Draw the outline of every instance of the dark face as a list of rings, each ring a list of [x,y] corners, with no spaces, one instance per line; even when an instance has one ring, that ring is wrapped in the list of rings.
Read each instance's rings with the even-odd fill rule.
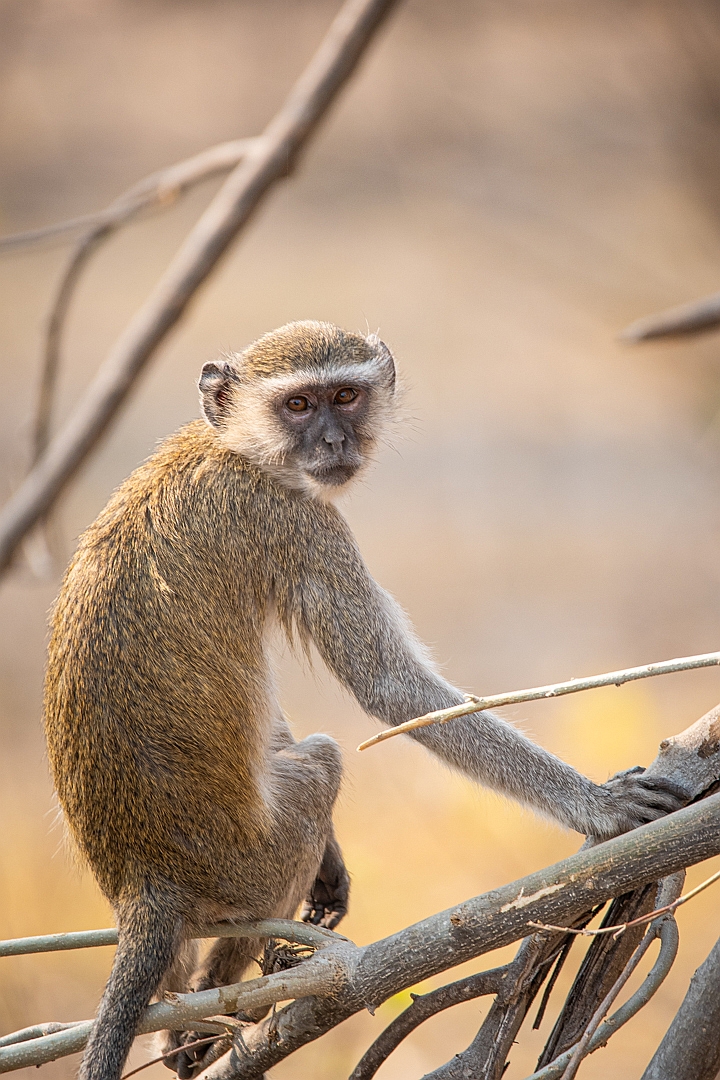
[[[315,385],[303,387],[284,397],[277,403],[283,425],[293,433],[296,448],[294,454],[297,465],[316,481],[329,486],[339,486],[348,482],[363,464],[367,438],[364,429],[369,403],[369,391],[359,385],[338,384],[326,386]]]

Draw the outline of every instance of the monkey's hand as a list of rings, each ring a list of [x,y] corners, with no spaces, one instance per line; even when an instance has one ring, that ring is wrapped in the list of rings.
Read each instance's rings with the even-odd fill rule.
[[[688,792],[672,781],[659,777],[645,777],[643,768],[639,766],[618,773],[596,789],[598,797],[597,816],[590,826],[590,833],[600,839],[606,839],[633,829],[681,808],[690,800]]]
[[[301,920],[333,930],[347,913],[350,882],[340,848],[334,836],[330,836],[318,874],[301,909]]]

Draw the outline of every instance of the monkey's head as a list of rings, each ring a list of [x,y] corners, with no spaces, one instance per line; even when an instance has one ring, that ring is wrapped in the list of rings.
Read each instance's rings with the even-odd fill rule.
[[[346,332],[331,324],[305,321],[288,324],[261,337],[242,353],[204,365],[199,383],[203,413],[224,446],[248,459],[286,485],[326,500],[336,495],[368,464],[384,426],[393,413],[395,393],[395,364],[389,349],[376,335],[363,336]]]

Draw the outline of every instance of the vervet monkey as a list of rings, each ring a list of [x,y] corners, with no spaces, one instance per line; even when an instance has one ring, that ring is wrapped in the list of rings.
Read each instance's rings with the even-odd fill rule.
[[[49,755],[58,795],[71,834],[115,910],[119,935],[116,957],[80,1070],[84,1080],[118,1080],[142,1010],[162,988],[198,989],[238,980],[253,952],[247,941],[222,938],[186,983],[182,974],[190,965],[188,935],[219,920],[291,917],[305,898],[304,917],[333,927],[347,910],[348,878],[332,828],[332,813],[341,778],[341,755],[335,740],[318,733],[296,743],[278,705],[268,660],[268,638],[275,626],[314,644],[326,664],[369,714],[390,725],[464,701],[464,695],[437,672],[395,601],[371,578],[345,520],[331,502],[367,465],[394,406],[394,358],[380,338],[349,333],[326,323],[299,321],[263,336],[242,353],[204,366],[199,383],[204,419],[184,426],[123,484],[81,539],[54,610],[45,701]],[[413,731],[411,736],[462,772],[582,833],[606,838],[654,819],[680,806],[683,794],[672,785],[631,773],[597,786],[495,715],[484,713]],[[194,1066],[189,1056],[178,1070],[187,1077]]]

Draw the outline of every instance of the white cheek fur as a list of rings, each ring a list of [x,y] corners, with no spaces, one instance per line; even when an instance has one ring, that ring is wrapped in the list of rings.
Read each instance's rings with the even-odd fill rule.
[[[372,360],[362,364],[340,366],[332,371],[332,382],[369,382],[372,397],[366,422],[369,429],[373,431],[372,444],[366,452],[367,461],[345,485],[332,486],[318,482],[293,460],[295,442],[292,431],[284,426],[277,412],[277,399],[314,382],[328,380],[328,371],[307,370],[261,380],[241,379],[232,387],[233,403],[225,420],[217,430],[220,441],[226,448],[248,459],[284,485],[324,501],[331,501],[340,496],[371,462],[373,449],[393,411],[393,395],[383,366]]]

